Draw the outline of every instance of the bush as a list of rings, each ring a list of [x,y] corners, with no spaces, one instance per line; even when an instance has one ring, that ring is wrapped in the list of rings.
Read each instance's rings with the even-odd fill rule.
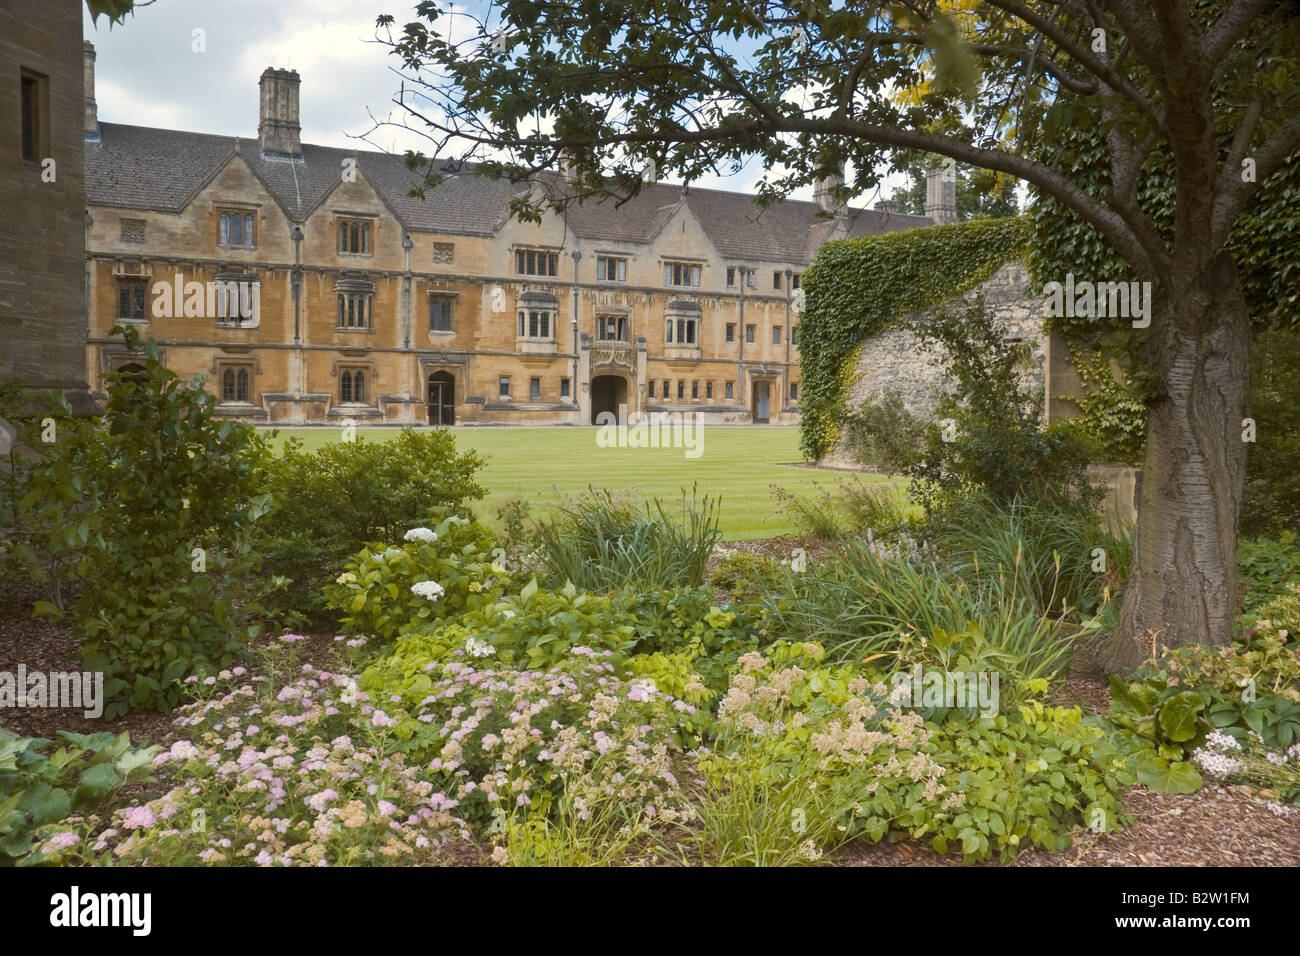
[[[181,698],[181,677],[226,666],[242,656],[248,639],[259,632],[260,601],[275,584],[259,575],[259,545],[271,499],[260,486],[258,475],[269,454],[265,440],[248,425],[214,419],[215,398],[202,388],[202,375],[184,383],[159,362],[156,342],[139,343],[134,330],[126,331],[126,346],[142,350],[144,370],[134,377],[111,373],[104,420],[55,419],[55,441],[42,442],[42,422],[28,418],[20,427],[23,438],[41,457],[22,461],[14,454],[7,474],[6,543],[9,558],[46,589],[48,600],[36,604],[38,613],[71,619],[83,638],[84,667],[105,673],[106,716],[113,717],[132,707],[169,708]]]
[[[347,563],[340,575],[323,589],[329,607],[342,613],[341,623],[350,633],[377,637],[381,643],[391,643],[410,630],[425,629],[443,619],[494,604],[510,583],[504,567],[494,563],[487,546],[492,540],[487,531],[472,520],[451,514],[431,527],[406,530],[402,547],[377,546],[364,548]]]
[[[1139,780],[1154,791],[1191,793],[1203,782],[1189,758],[1216,732],[1249,746],[1256,742],[1266,749],[1300,755],[1300,648],[1288,634],[1270,622],[1260,621],[1257,628],[1241,636],[1229,647],[1217,648],[1199,644],[1185,645],[1142,667],[1128,681],[1114,674],[1110,681],[1110,718],[1131,734],[1130,743]]]
[[[1269,331],[1257,335],[1252,351],[1251,382],[1251,413],[1257,423],[1255,444],[1250,444],[1246,483],[1241,513],[1242,534],[1253,536],[1266,535],[1275,537],[1285,530],[1300,534],[1300,404],[1294,384],[1295,371],[1300,365],[1300,331]]]
[[[1246,587],[1243,603],[1244,612],[1251,613],[1261,606],[1285,594],[1291,583],[1300,580],[1300,548],[1296,548],[1296,535],[1289,530],[1281,532],[1276,540],[1264,537],[1238,540],[1238,572]]]
[[[790,573],[786,590],[764,601],[766,631],[776,638],[813,640],[825,645],[829,659],[841,662],[871,660],[885,673],[920,662],[937,663],[930,655],[944,641],[961,657],[988,659],[1003,674],[1008,688],[1030,678],[1056,679],[1068,664],[1071,645],[1058,620],[1043,612],[1021,589],[1013,569],[1001,573],[995,568],[985,568],[968,582],[926,561],[920,568],[870,542],[850,542],[842,554],[827,557],[802,574]]]
[[[1041,611],[1087,617],[1116,601],[1130,570],[1132,555],[1132,532],[1111,533],[1088,501],[1038,501],[1024,498],[1002,506],[983,496],[973,496],[955,504],[936,519],[926,533],[948,571],[964,579],[976,578],[984,571],[1017,576],[1021,593],[1031,596]]]
[[[876,674],[850,666],[828,667],[817,644],[776,644],[764,654],[745,657],[719,710],[714,750],[701,761],[707,781],[699,811],[701,840],[721,863],[777,864],[817,859],[824,850],[856,837],[876,842],[893,833],[928,840],[940,854],[959,846],[967,863],[999,854],[1006,861],[1032,843],[1054,851],[1066,848],[1080,824],[1102,833],[1117,829],[1123,820],[1117,794],[1121,784],[1131,781],[1101,730],[1083,719],[1078,710],[1050,707],[1038,698],[990,719],[929,724],[901,706]]]
[[[304,452],[298,439],[289,442],[282,457],[266,463],[264,482],[279,506],[268,527],[272,539],[265,557],[269,569],[293,580],[281,605],[319,620],[328,616],[321,586],[336,576],[341,565],[364,545],[397,540],[409,528],[435,523],[448,513],[467,513],[466,503],[485,495],[474,476],[484,461],[475,451],[457,455],[453,436],[445,430],[407,430],[388,441],[368,441],[363,438],[327,444],[313,452]]]
[[[862,464],[889,475],[906,475],[919,463],[925,441],[925,425],[908,410],[896,392],[887,391],[877,398],[861,403],[858,408],[847,414],[841,427],[842,440],[847,450]]]
[[[723,549],[723,557],[715,569],[711,581],[713,587],[728,594],[735,600],[746,603],[764,599],[775,591],[784,589],[788,580],[788,566],[772,557],[741,551],[730,551]]]
[[[539,524],[541,583],[554,588],[570,581],[581,590],[596,592],[612,590],[630,585],[654,587],[697,586],[703,583],[708,559],[720,537],[718,500],[705,496],[701,501],[683,496],[678,517],[671,516],[657,498],[643,509],[604,490],[592,490],[584,499],[559,509],[558,515]]]
[[[55,741],[41,738],[16,738],[0,731],[0,865],[14,864],[27,865],[49,862],[82,839],[69,815],[91,812],[128,783],[147,778],[156,747],[132,749],[128,734],[99,733],[90,736],[61,731],[58,749],[51,749]]]
[[[941,397],[932,422],[927,426],[924,452],[912,471],[912,495],[932,515],[974,492],[984,494],[1003,506],[1017,500],[1099,500],[1099,494],[1087,480],[1088,448],[1068,430],[1042,427],[1042,391],[1025,388],[1020,373],[1027,346],[1008,343],[981,299],[961,314],[941,313],[917,325],[916,332],[922,350],[941,351],[954,391]]]
[[[776,511],[790,515],[795,523],[800,537],[805,540],[828,542],[838,541],[850,535],[907,535],[914,525],[905,502],[897,486],[891,484],[865,483],[856,477],[839,484],[835,490],[822,489],[817,481],[812,483],[817,492],[815,497],[800,497],[773,485],[772,494],[782,504]]]

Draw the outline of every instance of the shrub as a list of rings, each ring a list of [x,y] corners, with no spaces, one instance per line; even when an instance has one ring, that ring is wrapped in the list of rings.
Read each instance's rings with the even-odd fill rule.
[[[891,484],[865,483],[856,477],[839,484],[835,490],[823,489],[816,480],[812,483],[817,492],[816,497],[800,497],[773,485],[772,494],[781,504],[777,511],[791,516],[801,537],[806,540],[833,542],[850,535],[869,535],[892,534],[904,537],[913,529],[913,522],[906,503],[897,486]]]
[[[592,490],[584,499],[559,509],[557,515],[539,524],[541,582],[555,588],[568,581],[585,591],[600,592],[632,585],[656,587],[697,586],[703,583],[708,558],[720,538],[718,501],[707,496],[701,500],[683,495],[678,516],[671,516],[658,498],[641,508],[604,490]]]
[[[1042,429],[1042,393],[1025,387],[1020,372],[1027,346],[1004,342],[1003,331],[980,300],[960,314],[941,313],[918,324],[916,332],[921,349],[934,352],[941,350],[953,391],[942,396],[926,432],[925,451],[912,470],[914,498],[932,515],[973,492],[985,494],[999,504],[1008,504],[1018,499],[1047,500],[1099,497],[1087,480],[1088,449],[1071,432],[1057,428]]]
[[[1300,550],[1296,546],[1295,533],[1283,530],[1276,539],[1261,537],[1253,539],[1240,539],[1238,546],[1238,571],[1246,586],[1242,609],[1248,613],[1286,593],[1289,585],[1300,579]]]
[[[777,590],[784,590],[788,579],[788,566],[769,556],[741,551],[728,551],[724,549],[722,558],[715,570],[710,583],[714,588],[726,592],[738,601],[745,602],[760,600]]]
[[[272,540],[265,554],[268,568],[293,580],[281,604],[317,619],[328,616],[321,587],[336,575],[341,564],[366,544],[395,541],[409,528],[438,522],[446,513],[467,513],[466,504],[485,495],[474,476],[484,461],[475,451],[457,455],[453,434],[444,430],[405,430],[389,441],[354,440],[329,443],[312,452],[303,451],[299,440],[290,441],[281,457],[266,464],[264,482],[279,506],[268,527]]]
[[[450,514],[430,528],[407,529],[402,547],[364,547],[324,589],[328,606],[342,613],[341,622],[352,634],[376,636],[382,643],[390,643],[409,630],[423,628],[458,614],[493,604],[509,584],[509,575],[486,548],[491,536],[473,520]]]
[[[1253,739],[1270,750],[1285,751],[1300,743],[1300,650],[1284,631],[1262,620],[1257,628],[1240,637],[1229,647],[1217,648],[1199,644],[1185,645],[1142,667],[1128,681],[1114,674],[1110,681],[1110,718],[1131,734],[1130,745],[1139,780],[1150,788],[1167,792],[1192,792],[1203,782],[1189,758],[1214,732],[1225,734],[1248,746]]]
[[[57,750],[51,747],[57,742],[41,738],[16,738],[0,731],[0,865],[12,864],[27,865],[52,861],[82,839],[75,829],[81,814],[92,811],[128,783],[147,778],[156,747],[132,749],[128,734],[101,733],[87,736],[60,731]]]
[[[1256,336],[1252,352],[1251,379],[1251,413],[1257,423],[1255,444],[1250,444],[1246,483],[1241,511],[1242,534],[1278,536],[1285,530],[1300,534],[1300,401],[1293,383],[1296,368],[1300,366],[1300,333],[1293,331],[1267,331]]]
[[[214,419],[215,397],[203,389],[201,376],[184,383],[159,362],[156,342],[140,343],[133,329],[126,332],[126,346],[142,351],[144,371],[133,377],[111,373],[104,420],[57,421],[57,439],[50,444],[37,440],[40,422],[26,421],[23,431],[41,456],[9,471],[8,554],[48,591],[49,600],[36,604],[38,613],[71,619],[83,637],[84,667],[105,673],[106,716],[113,717],[132,707],[169,708],[181,698],[180,677],[195,671],[213,671],[239,659],[249,638],[259,632],[260,600],[275,583],[259,576],[258,542],[272,501],[259,485],[258,472],[268,455],[267,443],[248,425]]]
[[[847,450],[862,464],[889,475],[906,475],[919,461],[924,445],[925,425],[907,409],[897,392],[887,391],[873,400],[867,400],[845,416],[841,429],[842,441]]]
[[[745,657],[719,710],[715,748],[701,763],[708,783],[699,812],[703,842],[721,862],[788,863],[816,859],[823,851],[855,836],[876,842],[893,833],[928,840],[940,854],[959,846],[968,863],[998,854],[1006,861],[1032,843],[1056,851],[1070,846],[1072,833],[1081,823],[1100,833],[1117,829],[1123,820],[1116,793],[1130,779],[1102,731],[1084,720],[1078,710],[1049,707],[1039,698],[990,719],[931,724],[904,708],[875,674],[848,666],[826,667],[818,645],[776,644],[764,654]]]
[[[1029,678],[1055,679],[1069,662],[1070,642],[1056,619],[1043,612],[1020,590],[1015,569],[985,568],[969,581],[946,573],[929,561],[919,567],[869,541],[850,541],[842,554],[827,557],[803,574],[791,573],[786,591],[764,601],[766,629],[775,637],[814,640],[826,645],[828,656],[835,661],[873,660],[886,672],[915,663],[913,656],[935,640],[957,641],[964,654],[995,657],[1009,687]]]

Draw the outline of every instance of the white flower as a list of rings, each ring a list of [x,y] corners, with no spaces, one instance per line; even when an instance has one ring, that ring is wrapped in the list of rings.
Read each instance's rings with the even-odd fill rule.
[[[510,618],[514,618],[516,615],[515,611],[509,608],[501,610],[501,616],[508,619]]]
[[[475,637],[470,637],[465,644],[465,651],[470,655],[474,657],[484,657],[494,655],[494,648],[492,644],[484,640],[481,640]]]
[[[343,585],[356,582],[358,580],[356,574],[352,572],[343,572],[336,580],[336,584]]]
[[[429,580],[416,583],[410,589],[412,593],[432,600],[436,600],[445,594],[444,588],[436,581]]]
[[[404,540],[411,542],[417,541],[425,543],[432,543],[436,541],[438,537],[436,532],[426,527],[417,527],[407,531],[404,536]]]

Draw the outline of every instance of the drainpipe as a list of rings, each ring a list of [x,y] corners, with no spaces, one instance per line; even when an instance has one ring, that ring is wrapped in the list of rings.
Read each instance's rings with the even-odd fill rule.
[[[740,292],[738,330],[739,352],[738,360],[737,399],[744,394],[745,387],[744,374],[744,350],[746,330],[744,319],[745,293],[749,268],[741,264],[738,268],[740,284]]]
[[[301,399],[304,390],[305,378],[305,364],[300,333],[300,304],[302,281],[302,275],[300,255],[300,245],[304,237],[303,232],[299,225],[295,225],[291,233],[295,251],[295,261],[291,284],[294,303],[294,343],[298,364],[298,380],[295,384],[296,397]],[[301,405],[297,411],[302,412]]]
[[[784,271],[786,297],[785,310],[786,314],[785,331],[785,396],[783,400],[783,406],[789,403],[790,397],[791,332],[791,301],[793,270],[788,268]]]
[[[579,330],[578,313],[579,305],[578,301],[579,291],[579,263],[582,257],[580,250],[573,250],[572,255],[574,266],[574,275],[572,296],[573,302],[572,330],[573,334],[573,371],[571,383],[572,399],[578,411],[578,420],[576,424],[582,425],[578,377],[579,353],[578,340]]]
[[[402,247],[404,251],[404,288],[403,292],[404,302],[404,349],[409,350],[411,346],[411,323],[412,275],[410,267],[410,255],[414,244],[408,233],[402,240]]]

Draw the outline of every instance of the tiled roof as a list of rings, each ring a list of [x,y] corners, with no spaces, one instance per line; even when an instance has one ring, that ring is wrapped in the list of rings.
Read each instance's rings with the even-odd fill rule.
[[[420,198],[407,194],[420,177],[407,168],[401,155],[303,144],[301,162],[263,157],[258,140],[103,123],[99,140],[86,142],[86,191],[89,204],[177,212],[238,152],[293,220],[302,221],[328,194],[339,179],[344,159],[355,156],[358,169],[408,231],[479,235],[494,234],[507,221],[509,199],[523,189],[520,185],[477,177],[468,164]],[[617,207],[613,201],[576,203],[564,214],[567,225],[580,239],[650,242],[681,203],[687,206],[725,259],[807,263],[833,226],[813,202],[786,200],[763,209],[747,194],[647,183],[639,195]],[[850,235],[858,237],[931,224],[929,218],[850,207],[846,212]]]

